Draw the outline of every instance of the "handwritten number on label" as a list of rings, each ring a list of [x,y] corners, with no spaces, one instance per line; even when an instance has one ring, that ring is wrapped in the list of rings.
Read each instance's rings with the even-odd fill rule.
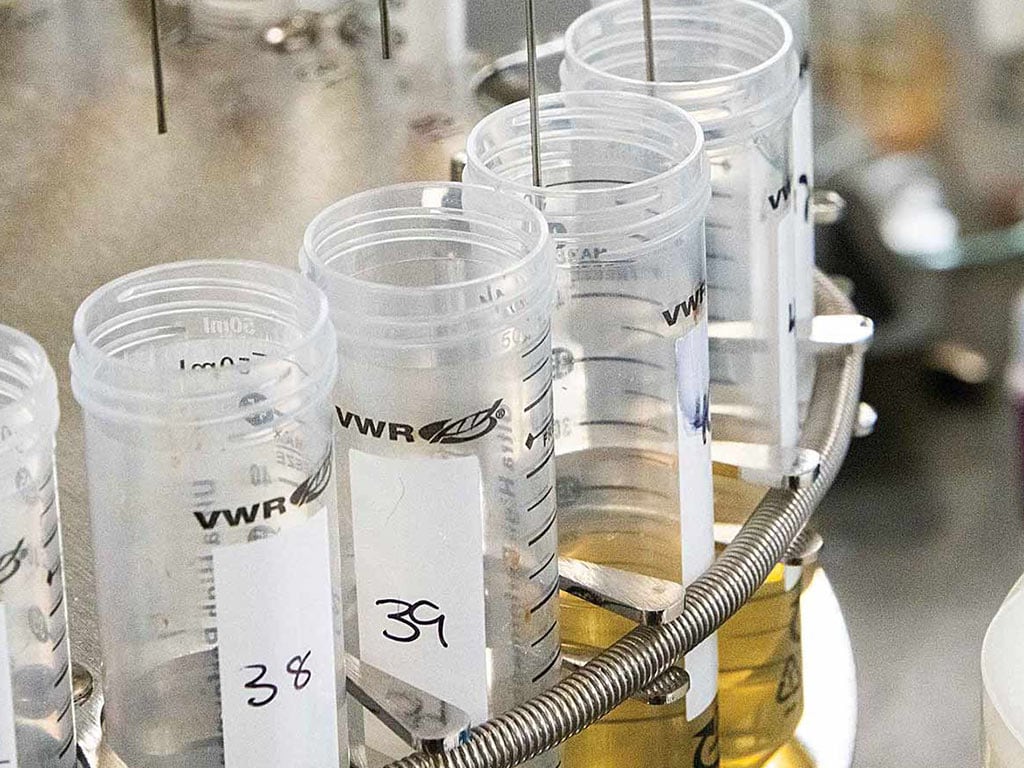
[[[277,696],[279,690],[277,686],[269,683],[262,683],[268,672],[267,666],[261,664],[247,665],[244,669],[258,671],[257,676],[245,684],[245,689],[255,691],[270,691],[261,699],[254,696],[248,699],[248,705],[257,708],[261,708],[270,704]]]
[[[259,692],[258,696],[254,695],[247,700],[248,705],[254,708],[261,708],[269,705],[276,700],[280,692],[279,686],[269,681],[265,680],[270,671],[267,665],[261,664],[254,664],[243,667],[244,669],[254,672],[255,676],[244,685],[246,690]],[[292,676],[292,686],[295,691],[301,691],[309,685],[313,676],[311,671],[307,667],[312,651],[292,657],[285,666],[285,672]]]
[[[385,629],[382,634],[388,639],[400,643],[412,643],[421,638],[423,628],[436,626],[438,639],[443,648],[449,648],[444,632],[444,627],[446,618],[439,606],[428,600],[423,600],[413,603],[396,599],[384,599],[375,601],[377,606],[393,605],[399,609],[387,615],[387,619],[397,623],[409,631],[403,635],[393,634],[391,628]]]
[[[0,553],[0,585],[4,584],[8,580],[18,573],[27,554],[24,546],[25,542],[23,537],[10,552]]]
[[[312,651],[309,651],[305,655],[293,657],[288,663],[286,668],[288,673],[293,676],[293,686],[295,690],[300,691],[306,687],[311,680],[312,676],[310,672],[303,667],[308,661]]]

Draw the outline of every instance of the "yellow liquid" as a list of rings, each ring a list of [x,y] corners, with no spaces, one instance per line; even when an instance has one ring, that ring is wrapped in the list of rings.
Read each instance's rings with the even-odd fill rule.
[[[771,757],[771,766],[797,766],[805,764],[799,758],[799,744],[788,745],[791,759],[785,759],[783,746],[792,740],[803,712],[802,665],[799,609],[800,585],[791,580],[787,590],[785,567],[777,566],[751,601],[726,623],[719,633],[719,688],[721,761],[723,768],[753,768],[766,765]],[[741,522],[752,510],[764,492],[741,484],[737,480],[715,475],[716,521]]]
[[[812,757],[798,741],[793,739],[773,754],[771,758],[765,763],[764,768],[815,768],[815,763]]]
[[[674,457],[644,451],[596,449],[558,457],[560,554],[668,580],[681,581],[681,554],[677,471]],[[717,703],[688,719],[685,700],[666,706],[652,706],[630,699],[598,723],[569,741],[562,751],[565,768],[702,768],[718,766]],[[611,645],[636,626],[632,622],[563,594],[560,624],[564,647],[572,651],[588,652]]]

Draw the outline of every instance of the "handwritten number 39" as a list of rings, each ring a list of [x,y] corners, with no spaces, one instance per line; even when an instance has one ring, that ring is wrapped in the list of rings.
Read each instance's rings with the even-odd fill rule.
[[[401,643],[413,643],[421,637],[423,628],[436,626],[438,641],[443,648],[449,648],[444,631],[446,617],[437,605],[428,600],[423,600],[413,603],[396,599],[384,599],[375,601],[377,606],[391,605],[396,606],[398,610],[387,614],[387,618],[401,625],[408,631],[402,634],[394,634],[389,628],[383,631],[383,636],[390,640]],[[423,615],[422,611],[428,609],[432,613],[428,615]]]
[[[245,689],[249,691],[260,692],[247,700],[248,705],[254,708],[262,708],[272,703],[277,697],[280,691],[279,686],[270,682],[264,682],[269,670],[265,664],[252,664],[243,669],[255,672],[255,676],[245,684]],[[298,655],[289,660],[285,668],[286,672],[292,676],[291,684],[294,690],[300,691],[307,687],[312,679],[312,674],[306,667],[312,652],[308,651],[303,655]]]

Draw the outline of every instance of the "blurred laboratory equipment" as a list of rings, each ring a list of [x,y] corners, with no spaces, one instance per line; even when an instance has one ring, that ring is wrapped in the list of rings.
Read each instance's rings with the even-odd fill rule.
[[[566,89],[613,89],[652,94],[688,109],[703,126],[712,175],[712,200],[707,223],[708,281],[711,334],[712,412],[717,438],[795,446],[798,435],[796,268],[794,232],[798,183],[792,175],[792,118],[799,91],[799,64],[790,27],[775,11],[745,0],[677,6],[656,5],[653,10],[653,67],[658,81],[647,82],[642,14],[638,5],[627,0],[599,7],[581,16],[567,31],[561,82]]]
[[[1021,581],[1010,592],[988,629],[981,651],[981,672],[983,688],[983,763],[986,768],[1021,768],[1024,764],[1024,669],[1024,648],[1020,641],[1024,631],[1024,580]]]
[[[77,311],[71,363],[73,389],[84,411],[105,698],[103,729],[107,752],[133,768],[246,768],[286,764],[331,768],[347,762],[340,579],[330,395],[336,373],[336,345],[323,293],[295,272],[247,261],[196,261],[150,268],[115,280],[92,294]]]
[[[949,42],[930,11],[933,5],[912,0],[859,0],[853,3],[828,2],[812,5],[813,21],[819,48],[812,55],[824,99],[842,107],[847,115],[862,125],[872,142],[884,151],[911,151],[931,144],[940,132],[950,76]]]
[[[26,335],[6,326],[0,326],[0,765],[15,768],[71,768],[77,762],[59,508],[53,446],[59,419],[56,378],[42,346]]]
[[[421,183],[377,189],[348,198],[324,210],[307,228],[301,256],[303,269],[327,291],[343,366],[334,395],[338,432],[338,470],[344,551],[355,594],[347,594],[349,648],[358,658],[467,712],[476,725],[549,688],[559,678],[558,581],[552,405],[551,310],[554,299],[554,250],[543,216],[529,204],[486,188],[459,184]],[[539,765],[556,765],[559,756],[556,751],[539,758]]]
[[[701,126],[681,109],[645,95],[595,91],[548,94],[539,100],[536,137],[531,138],[530,104],[523,101],[494,112],[478,124],[468,139],[465,181],[496,187],[534,204],[543,212],[555,242],[559,299],[552,326],[554,419],[550,427],[554,442],[561,555],[686,585],[708,568],[713,557],[705,250],[703,220],[711,194]],[[679,703],[654,705],[632,700],[567,743],[563,757],[566,766],[690,765],[712,759],[716,717],[716,651],[713,637],[685,658],[690,690]],[[627,633],[635,623],[567,594],[562,603],[562,641],[569,654],[588,659]],[[538,141],[540,186],[533,180],[532,142]]]

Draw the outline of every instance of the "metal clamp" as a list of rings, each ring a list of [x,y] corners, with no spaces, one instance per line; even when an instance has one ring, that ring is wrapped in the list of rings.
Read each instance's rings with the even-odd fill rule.
[[[347,690],[364,708],[375,716],[412,749],[429,754],[438,754],[451,750],[466,740],[471,724],[468,714],[457,708],[350,655],[346,655]]]
[[[631,698],[651,706],[662,706],[672,704],[682,700],[689,693],[690,679],[685,669],[677,665],[673,665],[650,685],[634,694]],[[603,650],[595,648],[585,652],[581,650],[574,651],[563,649],[562,655],[563,659],[562,667],[565,672],[570,673],[582,668]]]
[[[796,491],[810,486],[819,478],[821,459],[819,452],[799,447],[772,446],[760,444],[712,440],[712,459],[721,474],[721,467],[730,468],[732,472],[723,472],[755,485]]]
[[[685,591],[682,584],[570,558],[559,558],[559,579],[560,589],[580,599],[642,625],[650,627],[667,624],[683,613]]]

